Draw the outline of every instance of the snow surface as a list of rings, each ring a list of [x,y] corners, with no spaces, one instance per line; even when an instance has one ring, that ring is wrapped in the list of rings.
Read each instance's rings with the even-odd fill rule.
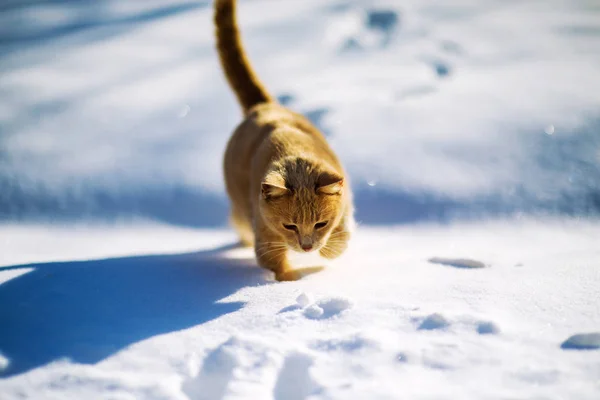
[[[600,295],[600,9],[594,0],[513,0],[240,0],[240,20],[246,45],[257,71],[280,101],[307,115],[323,130],[349,170],[356,195],[358,230],[347,253],[324,269],[297,282],[275,283],[270,274],[256,267],[250,250],[235,248],[236,236],[226,225],[227,209],[220,163],[225,142],[241,115],[217,65],[209,1],[119,0],[74,1],[38,0],[2,4],[0,13],[0,399],[399,399],[600,399]]]
[[[352,176],[360,221],[372,225],[523,212],[559,212],[586,216],[600,208],[600,124],[600,11],[595,1],[549,0],[510,1],[500,0],[403,0],[240,0],[240,21],[253,64],[271,91],[285,103],[309,116],[324,130]],[[84,217],[104,220],[139,215],[185,226],[222,226],[226,221],[227,210],[220,167],[224,145],[241,113],[224,81],[214,50],[211,3],[207,1],[93,1],[12,2],[0,10],[0,150],[0,215],[4,220],[77,219]]]
[[[33,237],[18,234],[30,228],[8,226],[0,229],[0,240],[31,246],[26,266],[13,265],[0,269],[0,294],[1,348],[9,363],[0,386],[1,398],[64,399],[301,399],[494,398],[596,399],[600,391],[600,352],[562,349],[561,344],[573,334],[598,331],[600,324],[599,224],[563,221],[514,221],[360,229],[348,253],[323,271],[296,282],[280,283],[254,265],[250,250],[227,247],[235,240],[230,231],[185,229],[161,226],[76,228],[50,228],[33,231]],[[467,255],[489,262],[490,266],[482,269],[451,268],[428,261],[433,253],[459,257]],[[92,255],[84,261],[75,261],[87,253]],[[298,298],[307,299],[306,305],[299,304]],[[97,248],[101,236],[103,249]]]

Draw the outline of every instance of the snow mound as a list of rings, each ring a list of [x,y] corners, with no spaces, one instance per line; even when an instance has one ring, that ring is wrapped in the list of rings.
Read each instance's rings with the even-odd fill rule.
[[[306,307],[313,302],[312,295],[308,293],[302,293],[297,297],[296,301],[298,306],[302,307]]]
[[[314,319],[318,319],[324,316],[324,310],[319,306],[315,304],[313,304],[309,306],[304,310],[304,314],[307,318]]]
[[[311,305],[305,309],[305,316],[312,319],[324,319],[336,316],[349,309],[353,306],[353,302],[347,298],[341,297],[332,297],[320,300],[316,303]]]

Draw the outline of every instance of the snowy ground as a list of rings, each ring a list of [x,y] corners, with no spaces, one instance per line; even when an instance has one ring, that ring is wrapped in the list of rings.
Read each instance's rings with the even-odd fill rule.
[[[323,130],[349,169],[356,195],[360,227],[348,253],[324,271],[292,283],[274,283],[270,275],[255,267],[249,251],[234,248],[235,236],[226,226],[227,207],[220,168],[224,144],[241,115],[222,77],[213,48],[210,1],[38,1],[8,2],[0,6],[0,399],[6,399],[399,399],[596,399],[600,397],[600,350],[574,350],[565,340],[575,334],[600,332],[600,113],[600,8],[595,1],[413,0],[240,0],[240,18],[246,44],[259,74],[281,101],[311,117]]]
[[[217,247],[230,245],[234,238],[229,231],[203,231],[160,226],[85,228],[56,228],[6,227],[0,230],[0,240],[23,253],[3,259],[2,264],[13,264],[19,259],[33,264],[0,271],[0,319],[3,323],[2,343],[11,377],[0,382],[3,398],[62,399],[301,399],[305,398],[416,399],[597,399],[600,388],[600,359],[598,351],[564,350],[560,344],[573,334],[597,331],[600,325],[599,225],[579,222],[507,221],[447,226],[429,225],[362,229],[347,255],[323,272],[292,283],[277,283],[251,263],[250,252],[237,250],[211,251]],[[466,268],[430,262],[433,257],[467,258],[485,263],[485,268]]]

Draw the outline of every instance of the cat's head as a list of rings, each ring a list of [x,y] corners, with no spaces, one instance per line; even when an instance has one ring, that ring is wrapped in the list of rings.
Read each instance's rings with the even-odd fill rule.
[[[324,246],[330,236],[332,231],[339,222],[343,212],[344,180],[343,176],[336,172],[324,170],[319,171],[300,169],[300,171],[271,171],[266,175],[261,184],[261,192],[260,209],[263,220],[269,227],[280,235],[288,247],[299,252],[308,252],[317,250]]]

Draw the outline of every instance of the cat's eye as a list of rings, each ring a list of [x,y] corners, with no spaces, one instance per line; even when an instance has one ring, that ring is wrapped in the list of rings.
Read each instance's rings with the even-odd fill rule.
[[[291,231],[297,231],[297,229],[298,229],[296,225],[292,224],[283,224],[284,228]]]
[[[316,228],[314,229],[321,229],[325,227],[326,225],[327,227],[328,221],[324,221],[322,222],[316,223],[314,227]]]

